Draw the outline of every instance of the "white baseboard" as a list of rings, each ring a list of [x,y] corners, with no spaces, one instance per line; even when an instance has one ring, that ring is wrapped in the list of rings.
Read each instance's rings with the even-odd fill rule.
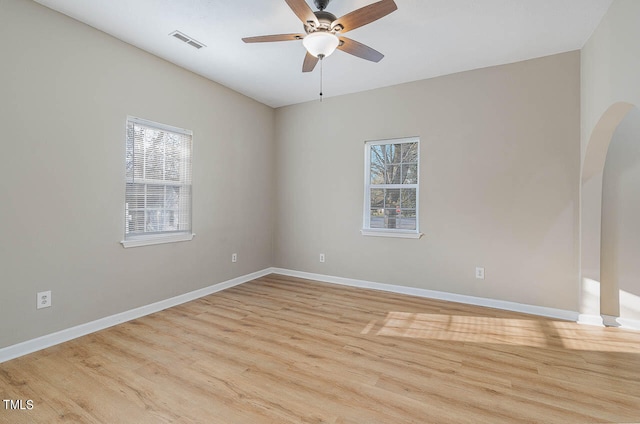
[[[626,318],[622,318],[614,316],[604,314],[600,315],[587,315],[581,314],[579,318],[578,323],[583,324],[601,326],[614,327],[618,327],[624,329],[636,330],[640,330],[640,320]]]
[[[602,315],[602,320],[604,325],[608,327],[619,327],[622,325],[616,320],[619,318],[614,316],[603,314]]]
[[[608,315],[602,314],[603,324],[609,327],[619,327],[625,329],[640,330],[640,321],[633,319],[624,318]]]
[[[620,327],[624,329],[640,330],[640,320],[624,318],[619,318],[619,316],[616,320]]]
[[[457,294],[424,289],[373,282],[304,272],[278,268],[273,268],[270,270],[274,273],[290,276],[355,287],[372,289],[441,300],[487,307],[523,313],[571,321],[577,321],[579,316],[578,312],[553,308],[518,303],[514,302],[471,296]]]
[[[197,299],[208,295],[261,277],[273,273],[272,269],[268,268],[260,271],[242,276],[187,293],[164,300],[103,318],[53,333],[0,349],[0,363],[52,346],[113,326],[128,321]]]
[[[580,324],[599,326],[604,326],[603,319],[600,315],[582,314],[580,314],[578,320],[576,321]]]

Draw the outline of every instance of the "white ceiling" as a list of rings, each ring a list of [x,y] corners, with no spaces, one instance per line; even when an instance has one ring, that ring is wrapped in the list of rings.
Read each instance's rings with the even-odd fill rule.
[[[372,63],[339,51],[324,60],[324,97],[361,91],[463,71],[581,49],[610,6],[612,0],[395,0],[399,10],[375,22],[352,31],[347,36],[386,54],[380,63]],[[319,99],[320,66],[311,73],[302,74],[301,69],[305,51],[300,41],[246,44],[241,41],[242,37],[271,34],[304,32],[300,21],[283,0],[35,0],[43,5],[63,13],[122,40],[273,107]],[[369,4],[375,0],[333,0],[326,9],[338,17]],[[176,29],[205,44],[206,48],[198,50],[169,36]],[[315,10],[312,0],[306,1]]]

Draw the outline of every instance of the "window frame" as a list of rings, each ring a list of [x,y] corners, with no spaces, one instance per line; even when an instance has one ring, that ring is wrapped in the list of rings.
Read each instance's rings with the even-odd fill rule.
[[[361,235],[368,236],[406,238],[419,239],[424,234],[419,231],[419,205],[420,165],[420,138],[417,136],[408,137],[378,140],[365,141],[364,190],[363,217],[363,227],[361,230]],[[372,146],[399,144],[407,144],[410,143],[417,143],[417,175],[415,184],[371,184],[371,152]],[[381,189],[403,189],[414,188],[416,191],[416,203],[415,207],[416,221],[416,226],[415,230],[411,230],[391,228],[371,228],[371,190],[376,188]]]
[[[148,184],[154,184],[166,187],[172,186],[189,187],[190,197],[189,211],[188,215],[189,229],[185,230],[171,231],[165,231],[130,235],[127,231],[128,208],[127,207],[127,185],[131,182],[126,174],[126,158],[125,161],[125,184],[124,215],[122,221],[124,224],[124,238],[120,243],[126,248],[177,242],[190,241],[195,235],[193,232],[193,175],[192,167],[193,159],[193,131],[132,116],[127,116],[125,127],[125,159],[128,153],[129,136],[128,131],[131,124],[136,125],[136,124],[162,131],[167,132],[184,135],[190,137],[190,146],[189,183],[173,184],[163,180],[141,180]]]

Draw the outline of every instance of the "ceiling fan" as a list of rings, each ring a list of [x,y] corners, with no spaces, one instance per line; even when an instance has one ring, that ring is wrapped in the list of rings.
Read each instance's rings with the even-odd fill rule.
[[[303,72],[311,72],[315,67],[318,61],[328,56],[337,49],[369,61],[378,62],[385,56],[381,53],[361,43],[342,36],[342,34],[373,22],[395,11],[398,7],[393,0],[382,0],[351,12],[339,18],[325,10],[331,0],[313,0],[318,10],[314,12],[304,0],[284,0],[302,22],[306,33],[283,34],[249,37],[241,39],[246,43],[302,40],[304,46],[307,50],[302,69]]]

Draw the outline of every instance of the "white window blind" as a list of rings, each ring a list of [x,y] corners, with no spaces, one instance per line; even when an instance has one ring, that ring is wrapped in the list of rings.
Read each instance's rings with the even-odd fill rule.
[[[191,211],[192,205],[192,131],[182,129],[137,118],[129,117],[127,121],[126,136],[126,187],[125,210],[125,238],[123,243],[125,247],[191,239],[192,235]]]
[[[418,201],[419,191],[419,138],[408,138],[365,142],[365,198],[363,234],[368,235],[382,235],[400,237],[419,237]]]

